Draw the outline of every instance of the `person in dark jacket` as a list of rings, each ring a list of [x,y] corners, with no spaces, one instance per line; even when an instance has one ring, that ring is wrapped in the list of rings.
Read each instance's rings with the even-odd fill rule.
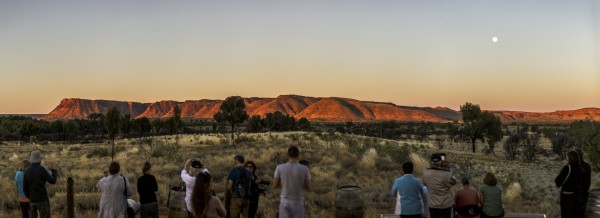
[[[48,194],[45,186],[47,182],[51,184],[55,184],[57,180],[58,175],[55,164],[49,164],[48,170],[41,165],[41,162],[44,158],[39,150],[35,150],[31,152],[29,160],[31,166],[25,171],[24,178],[24,191],[26,196],[30,202],[30,217],[35,218],[39,217],[44,218],[50,218],[50,208]],[[51,170],[51,174],[47,171]]]
[[[579,207],[582,203],[583,198],[580,196],[584,194],[583,185],[583,180],[584,170],[580,163],[579,156],[576,151],[572,150],[567,152],[567,157],[568,161],[567,165],[563,166],[560,172],[555,179],[555,185],[561,188],[560,197],[560,201],[561,217],[583,217],[583,211],[579,211]]]
[[[148,162],[145,162],[143,166],[143,175],[137,179],[137,191],[140,196],[141,210],[141,218],[157,218],[159,217],[157,200],[156,193],[158,189],[157,183],[155,177],[151,173],[151,169],[152,165]]]
[[[260,193],[265,194],[265,190],[260,188],[259,185],[270,185],[270,182],[260,179],[256,174],[256,168],[257,170],[255,163],[252,161],[247,161],[245,165],[245,167],[250,173],[251,181],[253,181],[252,186],[251,184],[250,190],[251,194],[249,198],[249,204],[248,217],[250,218],[254,218],[257,212],[258,208],[259,197]]]
[[[576,147],[572,150],[575,150],[577,152],[579,160],[584,172],[583,173],[582,181],[583,187],[583,192],[581,196],[581,203],[578,210],[581,213],[577,214],[582,218],[586,209],[586,208],[589,195],[589,191],[591,184],[591,167],[588,163],[584,161],[584,156],[583,152],[580,148]]]

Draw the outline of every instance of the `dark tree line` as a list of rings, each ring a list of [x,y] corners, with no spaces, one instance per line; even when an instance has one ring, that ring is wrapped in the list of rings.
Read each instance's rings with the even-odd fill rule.
[[[278,112],[273,113],[267,113],[263,119],[259,115],[255,115],[250,118],[247,123],[247,132],[261,132],[266,131],[270,133],[272,132],[291,131],[301,130],[306,131],[310,130],[312,124],[305,118],[301,118],[297,120],[292,116]]]

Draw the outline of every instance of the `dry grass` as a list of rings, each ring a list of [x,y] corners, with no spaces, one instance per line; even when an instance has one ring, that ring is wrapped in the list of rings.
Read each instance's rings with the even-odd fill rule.
[[[420,176],[425,168],[429,167],[428,155],[435,152],[432,142],[398,141],[351,135],[320,133],[289,132],[268,134],[244,134],[237,147],[231,147],[223,134],[166,136],[152,137],[152,147],[164,149],[156,156],[148,160],[154,164],[153,171],[159,183],[159,202],[162,216],[168,213],[166,206],[170,185],[180,184],[179,174],[186,158],[198,157],[214,176],[214,186],[219,197],[223,197],[227,173],[232,166],[234,154],[242,154],[249,160],[255,161],[258,167],[258,176],[271,181],[276,165],[288,161],[285,155],[288,146],[294,144],[300,147],[302,159],[310,161],[314,192],[307,194],[306,203],[307,215],[311,217],[332,217],[335,213],[334,203],[338,186],[357,185],[362,187],[362,196],[365,201],[365,217],[379,217],[379,213],[393,213],[393,205],[387,195],[395,178],[402,174],[400,164],[392,158],[389,149],[407,145],[412,152],[408,157],[416,166],[415,175]],[[0,218],[18,216],[18,205],[14,177],[20,159],[27,158],[31,150],[40,149],[46,157],[45,163],[54,162],[59,163],[61,176],[57,184],[47,186],[50,194],[53,214],[57,217],[64,216],[66,184],[67,177],[73,177],[76,184],[75,188],[76,210],[77,217],[96,217],[99,199],[99,193],[95,186],[110,162],[110,156],[89,155],[99,150],[110,148],[107,144],[75,144],[21,145],[10,143],[0,146],[0,158],[8,161],[0,163],[0,193],[5,193],[0,200]],[[472,154],[460,144],[444,146],[452,167],[455,177],[470,176],[474,185],[482,184],[484,173],[493,172],[499,179],[499,183],[504,190],[505,205],[508,212],[556,213],[557,206],[551,203],[555,189],[552,182],[562,163],[556,161],[552,158],[542,158],[534,163],[525,163],[518,160],[507,162],[499,149],[492,155]],[[122,171],[134,185],[141,174],[141,167],[146,158],[142,153],[148,148],[138,139],[117,140],[118,153],[115,158],[122,164]],[[270,190],[266,197],[261,197],[259,208],[259,217],[274,217],[277,210],[279,190]],[[594,175],[594,185],[599,183],[598,175]],[[460,188],[455,186],[454,191]]]

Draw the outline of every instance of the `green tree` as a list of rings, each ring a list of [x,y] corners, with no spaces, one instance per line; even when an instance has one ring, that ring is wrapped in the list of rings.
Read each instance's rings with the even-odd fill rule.
[[[130,114],[126,114],[122,116],[120,124],[120,129],[123,134],[127,135],[129,134],[132,127],[132,123],[131,116]]]
[[[307,118],[303,117],[299,119],[297,123],[298,129],[305,131],[309,130],[311,125],[310,121]]]
[[[115,138],[119,131],[120,123],[121,119],[120,110],[116,107],[112,107],[114,108],[109,109],[104,120],[104,126],[106,129],[108,133],[108,138],[111,140],[112,144],[112,154],[111,160],[114,161],[115,149],[114,150],[115,142]]]
[[[63,123],[63,128],[65,132],[66,133],[64,134],[69,136],[69,138],[77,136],[77,132],[79,131],[79,124],[74,120],[68,120]],[[73,140],[72,138],[71,140]]]
[[[576,121],[571,124],[569,129],[567,132],[574,146],[581,147],[586,154],[591,164],[596,166],[596,168],[600,168],[600,122],[591,120],[586,120]]]
[[[239,96],[230,96],[225,99],[222,103],[220,107],[220,111],[219,111],[212,117],[218,122],[226,122],[230,124],[231,128],[231,135],[232,145],[236,146],[234,138],[235,128],[236,124],[242,123],[250,118],[245,110],[245,104],[243,98]]]
[[[152,126],[148,118],[146,117],[142,117],[140,118],[139,118],[132,120],[132,128],[138,133],[142,135],[145,135],[152,130]]]
[[[173,114],[173,119],[174,125],[176,129],[176,132],[179,133],[183,126],[183,123],[181,119],[181,112],[182,112],[180,108],[176,105],[175,105],[173,109],[174,113]]]
[[[50,123],[50,127],[51,131],[58,134],[59,138],[64,140],[65,136],[64,125],[62,120],[56,120]]]
[[[248,121],[248,131],[251,132],[258,132],[262,130],[264,125],[264,121],[259,115],[255,115],[251,117],[250,117]]]
[[[467,102],[465,105],[460,106],[461,111],[463,118],[463,128],[462,133],[467,137],[468,137],[472,145],[472,150],[474,154],[476,150],[476,141],[480,140],[484,143],[486,139],[493,141],[492,145],[494,144],[502,138],[502,125],[499,119],[494,115],[490,112],[481,112],[479,105]]]

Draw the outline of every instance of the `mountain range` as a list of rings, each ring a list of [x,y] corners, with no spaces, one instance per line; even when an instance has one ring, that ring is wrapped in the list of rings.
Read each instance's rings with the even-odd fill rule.
[[[366,122],[389,121],[412,122],[431,122],[440,123],[460,121],[462,117],[461,113],[446,107],[422,107],[402,106],[391,103],[363,101],[348,98],[334,97],[311,97],[295,95],[281,95],[275,98],[260,98],[256,97],[244,98],[246,110],[250,116],[257,115],[264,117],[267,113],[280,112],[294,117],[298,119],[304,117],[311,121],[322,122]],[[119,108],[122,114],[128,114],[135,118],[146,117],[152,119],[173,117],[173,106],[178,106],[182,110],[181,117],[185,119],[211,119],[215,113],[219,111],[220,104],[223,100],[212,100],[208,99],[180,101],[166,100],[150,103],[146,103],[103,100],[94,100],[74,98],[64,98],[59,105],[49,113],[40,119],[47,120],[70,119],[82,119],[93,113],[104,113],[113,106]],[[583,108],[581,109],[550,112],[495,111],[491,111],[505,123],[519,122],[532,123],[567,123],[577,120],[591,119],[600,121],[600,108]]]

